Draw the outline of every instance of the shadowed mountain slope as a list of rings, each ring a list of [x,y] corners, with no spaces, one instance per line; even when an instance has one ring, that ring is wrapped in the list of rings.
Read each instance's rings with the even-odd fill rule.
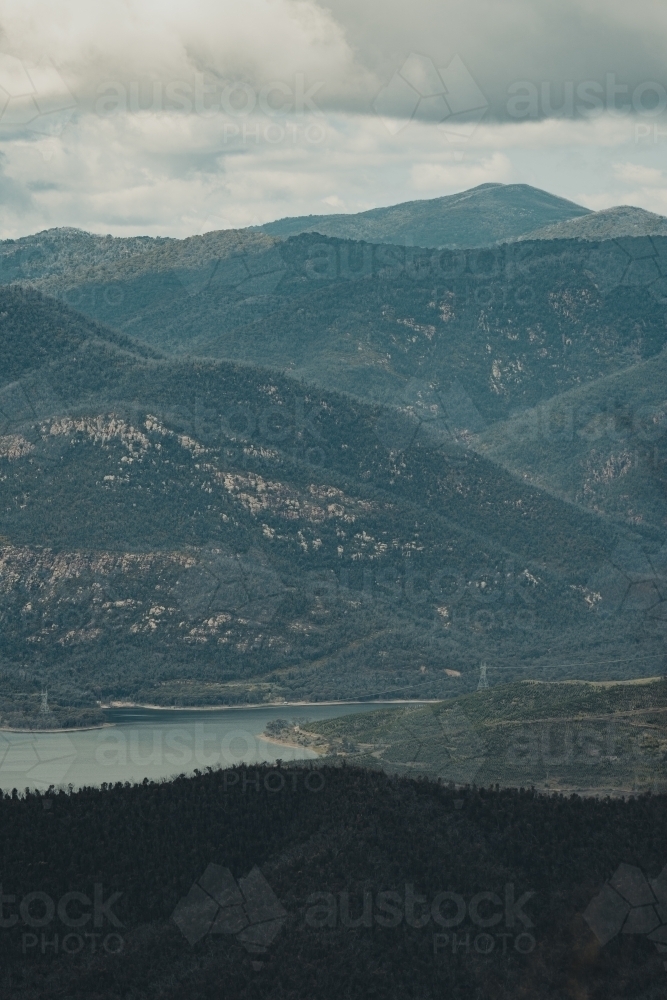
[[[476,438],[473,447],[526,480],[607,517],[629,524],[653,525],[658,531],[667,527],[667,350],[654,358],[547,400],[538,407],[514,414],[512,418],[487,429]]]
[[[90,316],[170,354],[222,358],[274,368],[360,398],[410,406],[415,398],[452,393],[469,400],[466,413],[457,412],[453,423],[470,431],[562,392],[657,354],[665,344],[664,303],[667,299],[667,237],[586,242],[579,240],[536,240],[477,250],[446,251],[363,244],[306,233],[281,242],[263,234],[227,233],[158,245],[151,251],[116,262],[103,262],[73,276],[49,274],[29,282],[63,299]],[[448,404],[433,398],[427,404],[444,415]]]

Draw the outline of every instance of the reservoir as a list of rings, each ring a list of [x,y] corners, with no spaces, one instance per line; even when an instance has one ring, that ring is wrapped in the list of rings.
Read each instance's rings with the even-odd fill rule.
[[[136,707],[106,709],[107,726],[101,728],[67,732],[42,733],[0,732],[0,789],[6,792],[15,788],[21,793],[27,788],[45,790],[52,786],[71,785],[75,788],[127,781],[158,780],[211,767],[225,768],[277,761],[313,760],[318,756],[310,749],[279,745],[261,736],[270,720],[283,719],[297,723],[314,722],[353,713],[364,712],[387,706],[379,703],[332,704],[213,709],[159,709]]]

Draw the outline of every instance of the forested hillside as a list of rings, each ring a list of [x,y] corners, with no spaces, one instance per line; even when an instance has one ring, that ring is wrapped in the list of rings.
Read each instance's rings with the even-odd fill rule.
[[[441,780],[515,787],[528,786],[560,792],[618,796],[633,793],[667,790],[665,767],[667,748],[667,682],[657,677],[635,681],[593,683],[577,681],[541,682],[527,681],[493,687],[427,706],[395,707],[313,723],[272,725],[272,734],[283,742],[302,744],[331,759],[409,776],[419,775]]]
[[[591,242],[560,240],[527,241],[484,250],[438,251],[355,243],[306,234],[280,242],[262,234],[227,233],[164,242],[138,256],[91,265],[87,272],[26,276],[26,280],[92,317],[168,353],[232,359],[287,371],[317,385],[400,406],[410,405],[417,394],[445,416],[453,388],[473,403],[466,418],[456,410],[452,416],[468,428],[475,409],[477,423],[494,421],[657,354],[666,342],[664,321],[666,238]]]
[[[642,677],[663,672],[667,621],[667,536],[664,367],[667,236],[600,238],[593,215],[569,217],[587,239],[533,239],[476,249],[442,250],[367,243],[303,233],[286,239],[260,231],[223,231],[181,240],[115,239],[60,229],[1,244],[0,525],[3,694],[0,709],[4,724],[24,724],[37,714],[45,686],[51,693],[50,724],[97,718],[98,703],[116,699],[172,704],[220,704],[327,698],[439,698],[473,690],[485,661],[491,683],[522,679]],[[480,189],[440,207],[455,216],[487,197],[504,207],[496,221],[548,210],[536,195],[500,186]]]
[[[655,1000],[664,994],[665,840],[667,801],[661,794],[622,801],[538,796],[534,791],[462,789],[347,767],[309,770],[261,768],[203,774],[159,785],[148,783],[0,800],[1,876],[5,901],[0,995],[7,1000],[178,997],[219,998],[221,991],[240,998],[392,998],[492,996],[497,999],[587,997],[593,1000]]]
[[[651,526],[660,533],[667,525],[667,352],[663,350],[656,357],[554,397],[541,404],[484,430],[474,441],[475,449],[524,478],[592,511],[621,523]]]
[[[5,722],[19,722],[38,709],[40,689],[48,685],[56,722],[65,708],[89,709],[110,698],[181,704],[362,697],[437,697],[476,686],[480,660],[489,659],[491,682],[515,677],[640,676],[661,666],[663,596],[619,606],[591,586],[627,538],[623,532],[515,477],[457,442],[446,426],[318,390],[264,369],[221,362],[174,360],[146,356],[98,326],[32,292],[3,290],[1,311],[13,319],[7,357],[19,341],[36,366],[0,389],[3,674]],[[640,532],[632,536],[653,577],[628,582],[630,595],[660,586],[662,536]],[[44,337],[49,310],[64,339]]]

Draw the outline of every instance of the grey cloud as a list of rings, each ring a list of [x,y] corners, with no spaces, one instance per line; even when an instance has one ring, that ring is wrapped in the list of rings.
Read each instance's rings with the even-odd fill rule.
[[[488,121],[557,116],[586,116],[613,105],[651,116],[667,89],[663,52],[667,23],[667,8],[650,0],[637,0],[631,7],[622,0],[453,0],[415,0],[409,5],[400,0],[357,2],[353,0],[249,0],[241,7],[228,1],[199,0],[157,19],[140,0],[111,0],[102,7],[77,0],[61,0],[57,28],[50,8],[35,0],[24,0],[22,7],[41,15],[33,23],[16,7],[3,14],[0,50],[22,58],[28,67],[50,58],[63,76],[59,87],[69,89],[81,110],[94,110],[109,83],[120,88],[121,103],[180,113],[197,102],[201,108],[247,100],[299,105],[299,94],[311,94],[313,105],[324,112],[370,113],[381,91],[384,95],[383,113],[441,123],[444,115],[464,111],[473,117],[483,107]],[[420,103],[416,109],[410,105],[411,94],[394,79],[401,70]],[[454,59],[464,66],[473,82],[464,81]],[[514,91],[523,82],[536,89]],[[654,80],[659,90],[645,86]],[[201,81],[197,97],[196,74]]]
[[[511,87],[521,81],[529,81],[538,88],[538,117],[558,115],[558,108],[568,101],[566,83],[573,83],[573,103],[591,111],[595,88],[585,91],[585,83],[596,83],[603,88],[602,99],[607,106],[607,75],[614,74],[610,85],[627,86],[629,91],[616,94],[617,107],[632,102],[633,91],[649,110],[653,98],[649,89],[643,95],[636,90],[651,80],[667,88],[667,74],[664,61],[664,40],[667,33],[667,8],[650,0],[639,0],[630,6],[622,0],[504,0],[460,0],[444,3],[439,0],[418,0],[408,5],[399,0],[359,4],[351,0],[328,0],[326,5],[345,30],[348,39],[362,65],[386,85],[412,51],[430,58],[438,69],[445,67],[458,54],[489,103],[488,119],[514,119],[508,112]]]
[[[0,151],[0,205],[5,206],[11,206],[14,211],[28,211],[32,206],[32,200],[28,188],[6,174],[4,159],[5,160],[4,154]]]

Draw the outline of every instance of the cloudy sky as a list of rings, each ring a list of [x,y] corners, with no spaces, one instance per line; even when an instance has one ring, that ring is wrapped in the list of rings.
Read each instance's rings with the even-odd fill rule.
[[[350,212],[417,198],[437,197],[489,181],[533,184],[595,209],[628,203],[667,215],[667,5],[651,0],[421,0],[242,0],[192,0],[187,4],[161,0],[1,0],[0,11],[0,236],[12,237],[67,224],[100,233],[185,236],[206,230],[251,225],[288,215]]]

